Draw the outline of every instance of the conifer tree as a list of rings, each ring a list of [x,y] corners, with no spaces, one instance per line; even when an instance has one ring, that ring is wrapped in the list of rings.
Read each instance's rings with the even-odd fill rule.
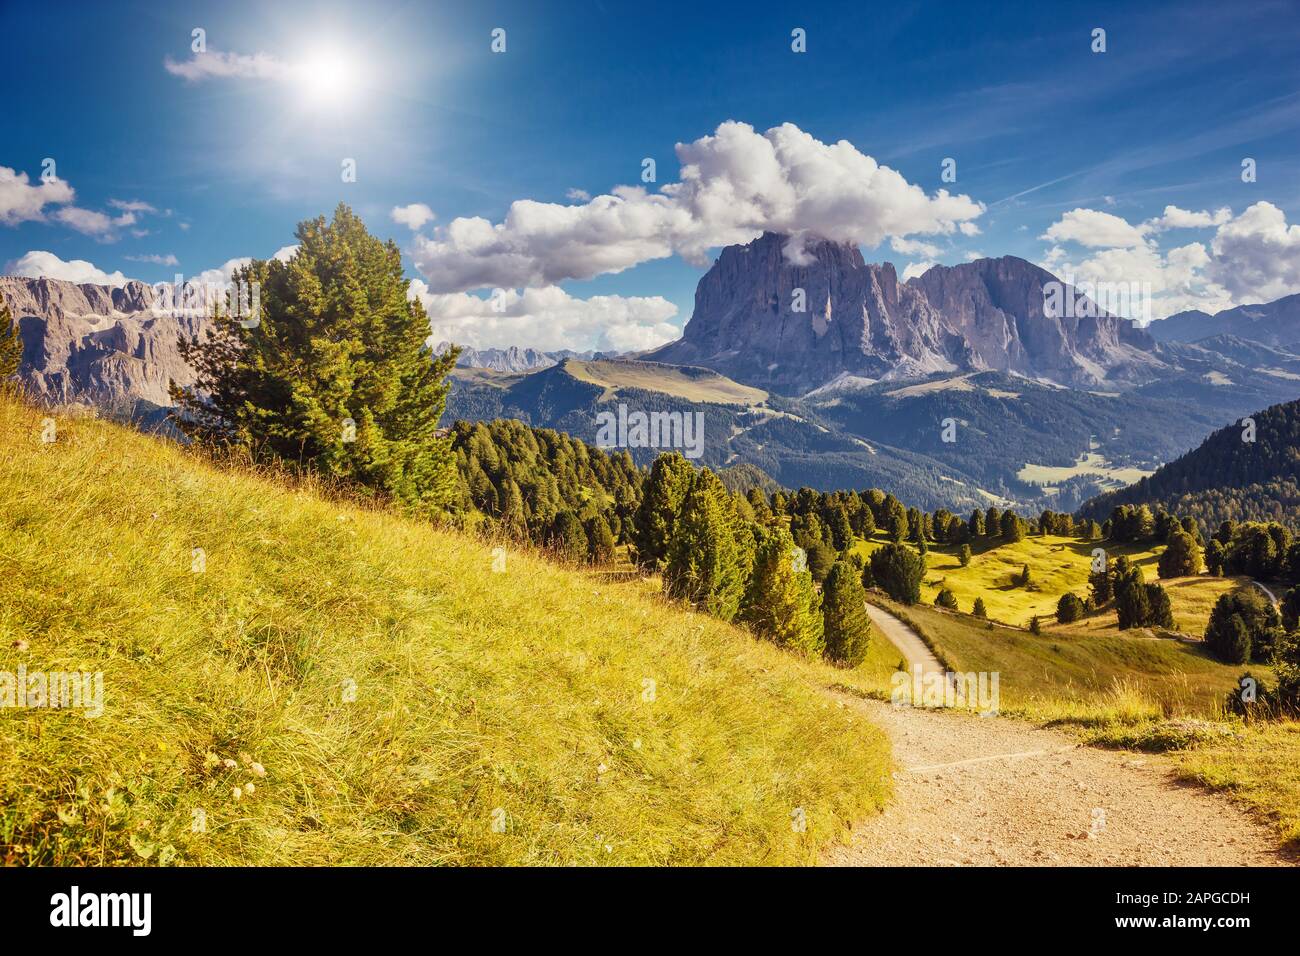
[[[834,663],[853,668],[866,657],[871,633],[870,619],[865,609],[865,595],[856,569],[846,561],[836,561],[826,579],[822,592],[825,651],[825,656]]]
[[[683,502],[692,482],[694,468],[679,452],[658,455],[652,466],[642,499],[633,522],[632,540],[635,560],[641,566],[652,569],[661,567],[666,558]]]
[[[1168,542],[1158,561],[1157,568],[1159,578],[1172,578],[1199,574],[1202,567],[1201,549],[1191,535],[1180,529],[1169,533]]]
[[[17,325],[13,321],[8,305],[0,299],[0,388],[6,387],[14,376],[18,373],[23,355],[23,345]]]
[[[260,283],[260,313],[255,324],[220,308],[203,340],[181,338],[180,353],[198,374],[193,387],[171,386],[177,427],[197,442],[246,445],[255,456],[272,456],[371,488],[421,512],[435,513],[455,498],[457,481],[449,442],[435,434],[448,392],[446,377],[456,360],[456,349],[435,357],[426,344],[430,323],[419,300],[409,299],[398,246],[375,239],[346,205],[339,204],[331,223],[323,217],[302,222],[297,228],[298,249],[289,261],[255,261],[236,274],[240,284]]]
[[[703,469],[695,473],[683,502],[680,515],[675,524],[664,570],[665,591],[671,596],[682,599],[725,621],[732,621],[740,608],[753,558],[748,531],[741,526],[732,498],[719,478],[711,470]]]
[[[810,574],[796,558],[794,541],[786,529],[775,527],[762,530],[758,542],[753,571],[740,616],[759,636],[811,656],[822,654],[824,647],[824,627],[820,598],[816,591]]]
[[[870,563],[873,580],[895,600],[905,604],[913,604],[920,600],[920,588],[925,569],[925,560],[914,551],[902,544],[890,543],[872,553]]]
[[[616,543],[615,538],[607,520],[603,514],[598,513],[588,520],[586,527],[588,542],[588,558],[593,564],[602,565],[611,563],[614,559]]]
[[[985,603],[982,597],[977,597],[973,604],[972,611],[972,615],[977,618],[983,619],[987,619],[987,612]]]

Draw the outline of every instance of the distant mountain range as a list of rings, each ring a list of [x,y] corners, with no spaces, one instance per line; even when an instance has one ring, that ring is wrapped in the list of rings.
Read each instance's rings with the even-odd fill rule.
[[[578,352],[567,349],[548,351],[517,347],[476,349],[468,346],[462,346],[456,363],[457,367],[485,369],[502,372],[528,372],[550,367],[567,358],[590,359],[611,359],[619,357],[619,353],[598,352],[594,351]],[[451,347],[451,343],[445,341],[436,345],[435,352],[440,355]]]
[[[1184,453],[1215,428],[1300,394],[1300,295],[1210,315],[1186,312],[1143,328],[1098,309],[1061,315],[1044,307],[1054,276],[1014,256],[935,268],[901,283],[892,264],[867,264],[855,246],[825,242],[808,244],[805,264],[786,261],[783,236],[769,234],[743,246],[727,247],[699,283],[694,311],[681,339],[641,356],[518,348],[463,349],[455,371],[446,419],[511,417],[596,442],[596,415],[621,402],[636,409],[706,412],[705,463],[717,467],[746,466],[789,487],[881,487],[923,507],[966,507],[996,501],[1068,511],[1100,492],[1119,488]],[[52,402],[82,402],[155,420],[163,414],[169,380],[193,381],[176,348],[177,336],[201,331],[204,320],[154,312],[151,288],[135,282],[120,288],[13,277],[0,278],[0,292],[18,320],[25,348],[21,377],[39,398]],[[646,462],[660,449],[631,449]]]
[[[1161,342],[1195,342],[1209,337],[1228,335],[1273,347],[1291,350],[1300,349],[1300,294],[1295,294],[1268,303],[1241,306],[1211,314],[1198,310],[1184,311],[1149,324],[1147,328],[1152,337]]]

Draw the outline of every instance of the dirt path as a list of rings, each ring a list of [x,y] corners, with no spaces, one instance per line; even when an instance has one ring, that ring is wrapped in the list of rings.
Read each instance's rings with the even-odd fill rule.
[[[832,850],[824,862],[833,865],[1287,865],[1270,830],[1222,798],[1176,781],[1166,757],[1086,748],[1064,733],[1009,719],[893,706],[888,703],[845,697],[845,704],[863,709],[890,737],[898,770],[894,773],[895,799],[884,813],[855,829],[850,845]],[[907,641],[898,647],[908,657],[920,639],[904,624],[881,610],[880,630],[893,641],[901,628]]]

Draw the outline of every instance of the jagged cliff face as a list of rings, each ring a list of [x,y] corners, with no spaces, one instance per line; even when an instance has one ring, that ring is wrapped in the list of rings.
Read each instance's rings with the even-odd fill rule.
[[[1061,316],[1045,314],[1045,285],[1060,282],[1052,274],[1024,260],[1009,256],[996,259],[982,259],[952,267],[936,266],[911,282],[942,315],[946,328],[963,339],[968,347],[967,365],[971,368],[1014,372],[1067,385],[1087,387],[1104,384],[1128,384],[1150,380],[1165,366],[1155,354],[1156,342],[1129,320],[1104,313],[1078,315],[1090,309],[1063,310]]]
[[[1155,343],[1129,321],[1111,316],[1055,318],[1044,314],[1044,284],[1055,280],[1048,272],[1015,257],[982,260],[953,267],[936,266],[919,278],[900,284],[892,264],[867,264],[854,245],[824,242],[807,246],[813,262],[798,266],[784,257],[785,237],[767,234],[747,245],[727,247],[697,287],[695,309],[681,339],[645,357],[655,361],[705,365],[740,381],[788,393],[803,393],[844,375],[873,379],[914,378],[941,371],[996,369],[1083,387],[1148,380],[1162,365],[1154,354]],[[799,311],[796,290],[803,290],[804,311]]]
[[[197,334],[204,326],[204,318],[153,311],[154,289],[137,281],[118,288],[40,278],[0,277],[0,295],[8,305],[25,346],[20,376],[26,387],[40,400],[55,403],[91,404],[111,408],[131,405],[142,400],[158,405],[169,405],[168,388],[169,379],[184,385],[193,383],[193,371],[180,359],[178,337]]]

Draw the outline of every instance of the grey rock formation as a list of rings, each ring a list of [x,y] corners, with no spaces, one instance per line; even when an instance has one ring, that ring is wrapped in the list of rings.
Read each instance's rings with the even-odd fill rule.
[[[707,366],[745,383],[800,394],[847,375],[852,379],[909,379],[943,371],[996,369],[1081,387],[1142,382],[1159,374],[1163,367],[1153,340],[1129,321],[1103,313],[1094,317],[1055,317],[1044,314],[1045,285],[1056,280],[1050,273],[1018,258],[986,259],[953,267],[936,266],[920,277],[900,284],[892,264],[867,264],[854,244],[814,243],[805,247],[813,260],[807,265],[792,264],[783,254],[786,237],[768,233],[748,245],[727,247],[697,287],[694,312],[681,339],[643,357],[654,361]]]
[[[172,314],[153,310],[154,289],[136,281],[119,288],[41,278],[0,277],[0,293],[17,323],[25,351],[19,375],[27,389],[41,401],[59,404],[89,404],[110,409],[129,408],[140,402],[169,406],[168,385],[172,379],[183,385],[193,383],[193,371],[180,359],[178,337],[197,334],[205,324],[203,317]]]

